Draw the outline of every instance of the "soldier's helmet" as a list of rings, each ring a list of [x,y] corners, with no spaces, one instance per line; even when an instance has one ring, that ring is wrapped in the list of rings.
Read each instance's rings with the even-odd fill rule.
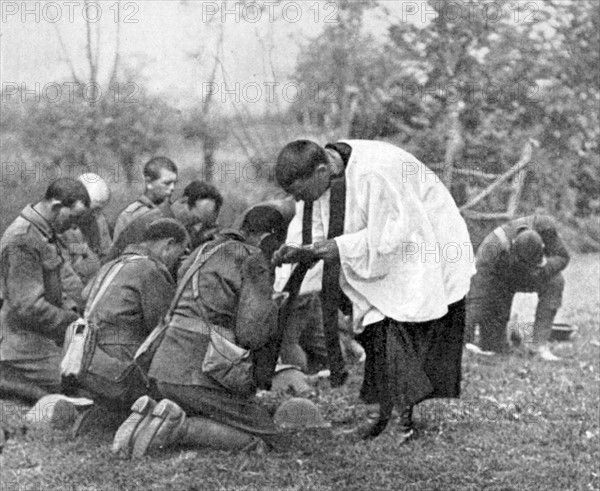
[[[90,209],[102,209],[109,201],[111,196],[109,187],[104,179],[95,173],[85,173],[78,177],[78,181],[82,183],[85,186],[90,198]]]
[[[284,429],[330,428],[330,424],[325,422],[317,405],[308,399],[298,397],[294,397],[283,402],[276,411],[274,415],[274,420],[277,425]]]
[[[540,235],[532,230],[528,229],[518,233],[513,242],[513,251],[518,261],[529,266],[536,266],[543,262],[544,248],[544,244]]]

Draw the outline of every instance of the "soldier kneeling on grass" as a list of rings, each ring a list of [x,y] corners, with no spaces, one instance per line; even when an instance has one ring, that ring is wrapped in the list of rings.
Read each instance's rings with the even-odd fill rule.
[[[543,360],[554,361],[559,359],[550,350],[547,343],[556,314],[561,305],[565,281],[561,273],[566,267],[570,258],[565,246],[559,236],[553,218],[543,215],[532,215],[515,220],[497,228],[485,238],[478,249],[476,256],[477,274],[472,278],[467,307],[467,327],[471,337],[477,324],[480,329],[480,348],[485,351],[496,352],[508,351],[507,329],[513,297],[518,292],[535,292],[539,296],[533,327],[532,339],[524,341],[533,341],[533,349]]]
[[[75,435],[84,431],[112,412],[115,417],[108,420],[119,424],[127,417],[127,410],[133,401],[146,392],[144,381],[136,371],[120,374],[131,367],[135,353],[149,334],[159,323],[167,311],[176,289],[176,283],[170,272],[188,246],[189,238],[184,227],[174,219],[161,218],[148,225],[140,243],[129,245],[121,256],[103,266],[84,293],[87,297],[88,321],[94,323],[98,328],[97,348],[87,371],[79,385],[82,394],[91,397],[96,405],[90,410],[81,414],[76,423],[74,431]]]
[[[220,237],[197,248],[182,265],[174,310],[167,316],[166,333],[154,356],[149,373],[162,400],[158,403],[146,395],[134,403],[130,417],[121,425],[114,438],[113,451],[138,457],[153,449],[178,444],[233,450],[256,447],[263,448],[278,432],[269,411],[254,399],[256,388],[266,388],[274,371],[279,346],[274,341],[277,328],[277,307],[273,297],[274,272],[267,259],[282,242],[290,219],[283,204],[278,202],[258,205],[246,211],[232,230],[222,232]],[[224,366],[218,359],[218,351],[247,352],[240,357],[238,366]],[[269,367],[265,360],[274,362]]]

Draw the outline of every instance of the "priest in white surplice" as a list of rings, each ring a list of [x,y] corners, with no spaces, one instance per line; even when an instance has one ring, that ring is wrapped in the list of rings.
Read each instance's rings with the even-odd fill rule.
[[[395,405],[401,415],[400,430],[403,440],[412,436],[412,409],[419,401],[434,397],[459,397],[460,391],[462,346],[465,300],[475,268],[471,243],[466,225],[448,191],[437,176],[412,155],[388,143],[359,140],[344,141],[322,147],[313,142],[302,140],[289,143],[280,153],[275,170],[278,183],[297,200],[309,203],[318,199],[336,182],[341,182],[344,205],[336,207],[332,199],[330,222],[343,222],[342,233],[308,246],[286,245],[274,254],[273,263],[310,263],[322,258],[325,262],[324,285],[327,280],[327,264],[339,266],[331,269],[336,275],[344,295],[352,302],[354,325],[367,354],[361,397],[370,409],[366,423],[358,431],[365,438],[375,437],[385,429]]]

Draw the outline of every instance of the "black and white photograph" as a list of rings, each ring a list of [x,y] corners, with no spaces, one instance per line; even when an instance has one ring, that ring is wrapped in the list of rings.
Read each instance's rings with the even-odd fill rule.
[[[600,491],[600,4],[591,0],[0,0],[0,491],[104,491],[565,490]]]

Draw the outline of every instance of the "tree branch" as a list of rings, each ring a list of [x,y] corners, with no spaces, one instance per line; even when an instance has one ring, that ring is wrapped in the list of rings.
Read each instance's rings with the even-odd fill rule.
[[[120,18],[118,23],[117,21],[116,32],[115,57],[114,58],[111,73],[109,79],[109,84],[111,85],[117,80],[118,74],[118,68],[120,60],[121,25]],[[117,6],[120,10],[120,1],[122,0],[117,0],[119,5]]]
[[[63,60],[67,63],[74,81],[81,85],[82,84],[80,80],[75,71],[75,69],[71,59],[67,52],[65,45],[59,30],[56,24],[52,24],[55,30],[63,56]]]
[[[514,175],[529,164],[531,159],[533,143],[530,139],[525,146],[520,159],[514,166],[505,173],[504,173],[500,179],[485,189],[460,208],[461,211],[469,209],[481,202],[485,198],[491,194],[500,186],[508,180]]]

